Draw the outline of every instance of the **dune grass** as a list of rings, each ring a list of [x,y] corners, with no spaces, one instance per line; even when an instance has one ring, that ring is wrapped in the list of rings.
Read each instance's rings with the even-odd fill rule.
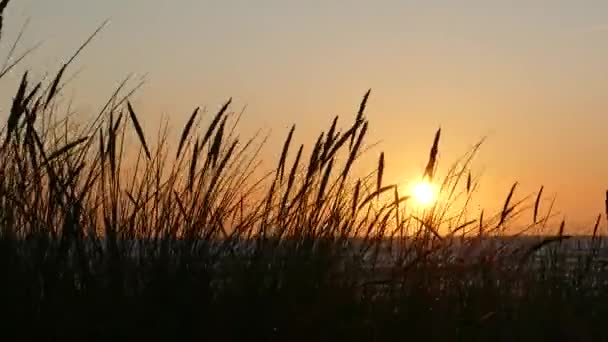
[[[437,130],[423,175],[440,185],[440,201],[428,209],[415,209],[396,184],[385,184],[382,177],[388,163],[380,153],[377,167],[365,176],[352,171],[364,149],[369,123],[364,113],[370,92],[365,93],[353,120],[335,118],[310,146],[293,144],[294,127],[288,132],[274,171],[258,177],[261,138],[241,138],[238,133],[239,114],[232,112],[230,99],[211,117],[203,117],[198,107],[192,112],[176,144],[147,138],[124,82],[110,98],[96,118],[73,127],[71,118],[58,115],[58,98],[63,88],[65,70],[96,34],[97,30],[48,84],[36,82],[24,74],[0,137],[0,335],[28,339],[83,338],[104,339],[120,336],[173,339],[182,338],[245,340],[434,340],[535,340],[562,339],[606,340],[608,333],[601,325],[608,312],[608,275],[603,257],[605,242],[600,230],[601,214],[591,237],[575,239],[565,234],[565,224],[550,226],[551,209],[541,208],[542,187],[532,202],[514,201],[515,182],[499,213],[468,217],[468,206],[478,184],[469,170],[480,142],[440,178],[436,169],[441,132]],[[544,238],[507,233],[508,223],[524,212],[532,211],[533,221],[520,232],[543,228]]]

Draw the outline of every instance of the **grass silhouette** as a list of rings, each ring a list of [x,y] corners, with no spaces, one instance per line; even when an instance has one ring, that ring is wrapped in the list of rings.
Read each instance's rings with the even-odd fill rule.
[[[82,338],[105,339],[120,336],[173,339],[182,338],[245,340],[390,340],[396,338],[418,340],[536,340],[559,339],[606,340],[608,332],[601,324],[608,313],[608,274],[605,268],[605,241],[599,230],[601,214],[590,237],[572,237],[565,234],[565,221],[557,229],[557,235],[536,236],[506,235],[506,224],[526,210],[526,202],[512,200],[517,183],[511,187],[501,212],[472,219],[464,215],[477,185],[468,170],[481,142],[450,168],[442,181],[436,175],[441,130],[436,131],[424,175],[440,184],[440,201],[425,210],[413,210],[396,184],[384,184],[385,156],[380,154],[377,168],[362,178],[351,172],[362,152],[369,123],[364,113],[370,92],[365,93],[353,121],[344,127],[337,116],[311,147],[291,145],[296,125],[289,131],[273,173],[253,179],[260,152],[255,138],[241,142],[235,129],[239,117],[230,111],[231,99],[205,125],[196,108],[184,126],[174,155],[166,138],[149,145],[135,110],[122,83],[96,118],[78,130],[70,129],[71,119],[57,115],[57,98],[63,87],[63,77],[72,62],[103,25],[77,51],[48,84],[33,82],[24,73],[0,137],[0,319],[3,336],[36,339]],[[550,210],[541,216],[542,187],[533,204],[533,222],[521,232],[538,227],[549,233]],[[127,156],[134,147],[126,141],[133,132],[138,140],[136,159]],[[8,1],[0,3],[0,16]]]

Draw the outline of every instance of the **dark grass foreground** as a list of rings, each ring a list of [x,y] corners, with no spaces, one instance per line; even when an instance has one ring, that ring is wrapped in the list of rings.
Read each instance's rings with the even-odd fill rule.
[[[350,173],[364,149],[368,122],[364,113],[368,92],[353,120],[343,128],[337,117],[309,149],[291,144],[293,129],[289,132],[275,170],[261,178],[258,171],[259,138],[241,140],[235,127],[239,116],[230,111],[230,102],[204,121],[195,109],[176,144],[170,146],[162,137],[149,146],[123,83],[95,118],[77,126],[57,113],[68,62],[48,85],[36,82],[24,75],[0,138],[0,340],[109,339],[126,335],[139,340],[161,339],[314,341],[325,340],[446,340],[481,341],[608,340],[608,330],[603,324],[608,316],[608,276],[603,259],[605,244],[598,231],[600,218],[591,237],[571,239],[564,232],[564,226],[550,227],[550,209],[543,208],[540,191],[528,210],[533,222],[521,232],[539,228],[559,233],[552,237],[506,237],[507,226],[526,208],[525,203],[512,200],[515,184],[508,195],[501,213],[472,218],[467,215],[467,205],[477,185],[468,170],[478,145],[440,179],[435,175],[440,132],[436,134],[424,176],[441,185],[441,200],[432,208],[417,211],[395,185],[383,184],[384,158],[381,154],[377,169],[364,178]]]

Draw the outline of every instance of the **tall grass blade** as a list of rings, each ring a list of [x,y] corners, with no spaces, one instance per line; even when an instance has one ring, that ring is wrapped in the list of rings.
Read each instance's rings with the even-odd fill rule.
[[[480,214],[479,223],[479,236],[482,236],[484,232],[484,227],[483,223],[484,215],[484,210],[482,210]]]
[[[206,144],[208,140],[211,136],[216,127],[222,118],[223,114],[225,113],[232,101],[231,97],[221,108],[212,121],[207,130],[202,140],[201,144],[201,148]]]
[[[176,159],[180,156],[181,152],[182,149],[191,129],[195,119],[199,111],[200,107],[197,107],[191,115],[184,128],[181,135],[176,155]]]
[[[498,227],[502,226],[504,222],[505,222],[508,215],[512,212],[513,208],[514,207],[509,207],[511,201],[515,190],[518,184],[516,181],[512,186],[506,199],[501,212],[500,219],[500,220],[497,226]]]
[[[44,106],[45,111],[51,102],[54,97],[56,96],[59,84],[68,65],[69,64],[63,64],[59,71],[56,75],[55,77],[48,93]]]
[[[364,96],[360,104],[356,119],[356,122],[362,122],[367,103],[371,92],[371,89],[367,89],[369,90],[364,94]]]
[[[376,190],[379,190],[382,186],[382,181],[384,170],[384,153],[383,151],[380,155],[378,165],[378,171],[376,185]]]
[[[320,207],[325,191],[326,187],[328,183],[331,172],[333,167],[334,159],[332,158],[329,163],[325,169],[319,189],[317,200],[317,203]]]
[[[364,206],[373,200],[373,199],[378,197],[385,192],[392,189],[396,188],[396,185],[388,185],[378,189],[370,194],[363,200],[359,206],[359,209],[363,208]]]
[[[434,176],[434,172],[437,160],[438,148],[441,132],[441,127],[436,132],[431,150],[430,149],[429,159],[426,167],[424,173],[423,178],[426,177],[432,182]]]
[[[286,159],[288,154],[288,152],[293,135],[296,126],[293,124],[286,139],[283,147],[279,161],[279,164],[277,170],[279,174],[279,181],[282,182],[284,174],[285,164]]]
[[[365,135],[367,131],[368,124],[369,123],[365,122],[354,146],[350,152],[349,157],[342,173],[342,177],[343,181],[345,180],[355,159],[356,158],[360,148],[362,142]]]
[[[22,77],[20,85],[16,94],[13,100],[12,106],[7,121],[7,131],[4,146],[7,145],[12,135],[16,130],[19,121],[25,109],[23,104],[24,102],[24,98],[28,82],[27,83],[27,78],[28,74],[26,71]]]
[[[535,224],[538,222],[537,219],[540,202],[544,186],[541,186],[541,187],[537,195],[534,206],[533,217],[533,223]]]
[[[543,239],[542,241],[534,245],[528,250],[526,252],[523,256],[521,260],[523,262],[524,262],[533,254],[550,244],[557,242],[561,243],[564,240],[570,239],[572,237],[570,236],[559,235],[559,236],[548,237]]]
[[[358,180],[355,187],[354,192],[352,203],[351,215],[354,217],[356,210],[358,206],[358,202],[360,193],[361,184],[361,180]]]
[[[128,100],[127,104],[128,110],[135,129],[141,144],[142,144],[145,153],[149,161],[150,159],[151,161],[151,154],[148,148],[144,135],[143,131],[135,113],[135,112],[130,102]]]
[[[0,38],[1,38],[3,27],[4,15],[4,11],[10,1],[11,0],[2,0],[0,3]]]
[[[224,117],[213,140],[208,156],[210,157],[211,163],[213,167],[215,167],[218,157],[219,159],[220,149],[223,138],[225,125],[228,117]]]
[[[191,161],[189,169],[188,188],[191,193],[193,189],[195,173],[199,155],[199,140],[198,137],[193,147]]]
[[[299,149],[297,153],[289,175],[288,177],[288,181],[284,196],[281,202],[281,206],[279,212],[283,212],[282,211],[286,204],[288,199],[288,197],[294,184],[296,175],[298,168],[300,159],[303,151],[304,145],[302,144]]]
[[[358,112],[356,118],[355,122],[353,126],[355,133],[357,129],[363,122],[364,113],[366,108],[367,103],[372,89],[368,89],[368,90],[365,94],[360,104]],[[352,149],[355,137],[353,133],[350,140],[349,149]]]
[[[602,214],[599,214],[594,225],[592,237],[593,240],[595,240],[598,235],[598,231],[600,222],[602,217]]]
[[[330,149],[335,140],[336,138],[337,140],[337,136],[338,135],[334,136],[336,129],[338,120],[338,116],[335,116],[331,126],[328,132],[325,143],[323,147],[323,151],[320,158],[322,164],[326,163],[328,153],[330,152]]]
[[[57,158],[68,152],[79,145],[88,140],[90,138],[85,136],[69,143],[61,148],[55,151],[49,155],[45,163],[40,166],[45,166],[52,161]]]

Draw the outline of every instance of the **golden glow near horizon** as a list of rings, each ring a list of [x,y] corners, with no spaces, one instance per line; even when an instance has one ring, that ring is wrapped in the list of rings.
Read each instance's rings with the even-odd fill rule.
[[[412,197],[418,206],[427,207],[432,206],[436,202],[438,195],[438,191],[437,186],[426,180],[424,180],[415,184],[412,189]]]

